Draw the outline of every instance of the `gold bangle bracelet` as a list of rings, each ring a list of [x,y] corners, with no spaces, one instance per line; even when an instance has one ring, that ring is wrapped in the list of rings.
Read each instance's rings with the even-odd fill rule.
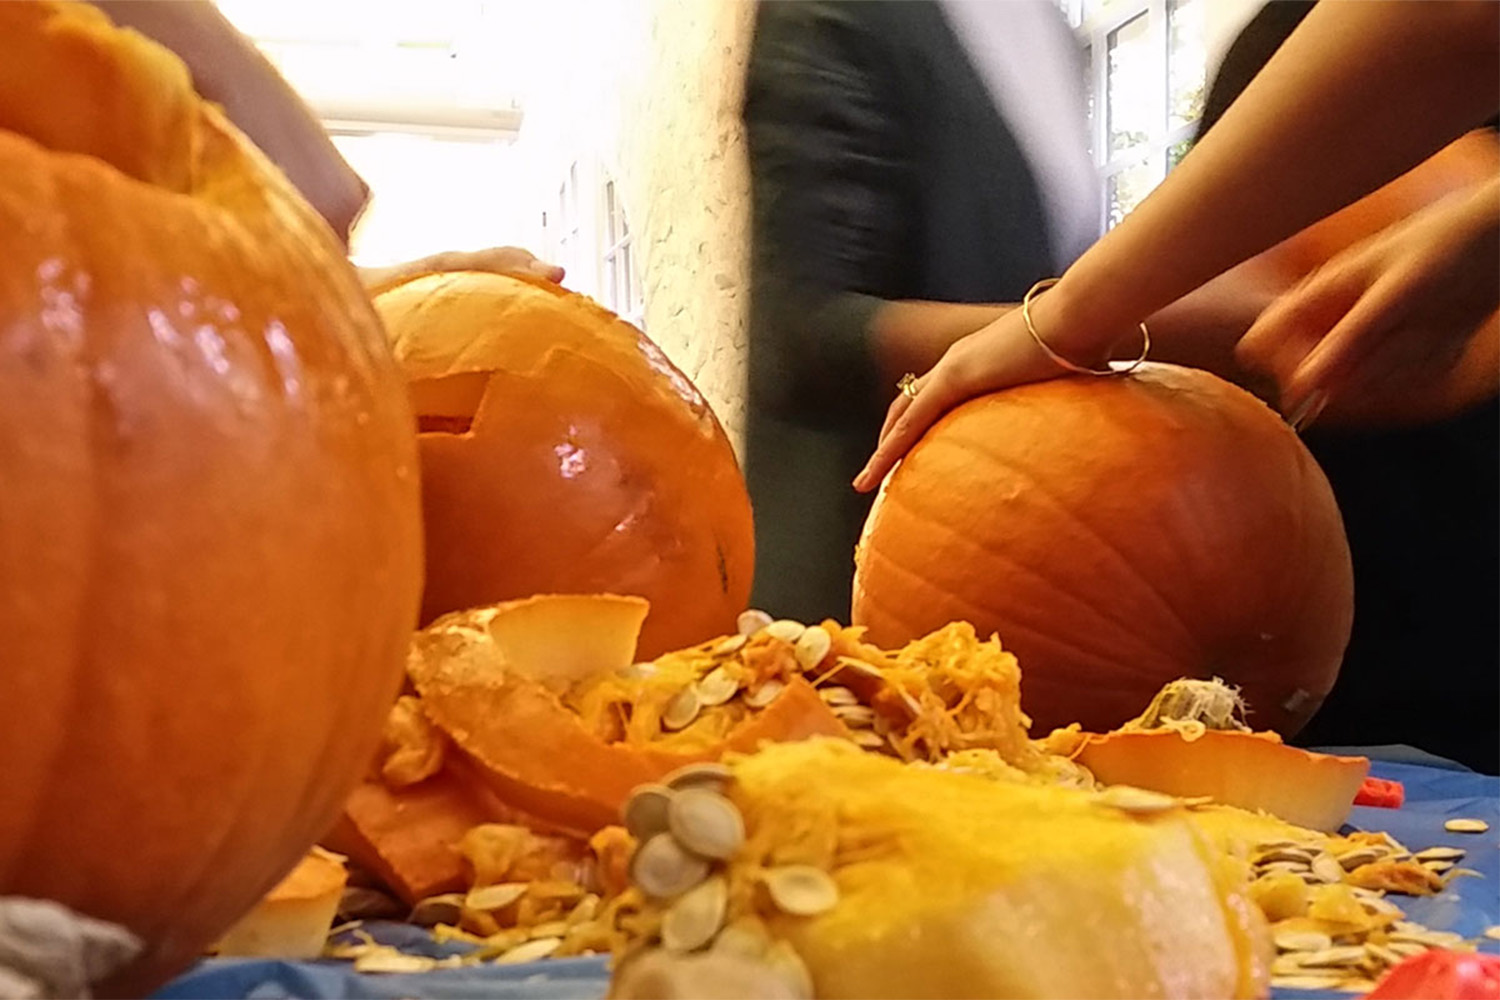
[[[1133,371],[1147,359],[1151,345],[1149,330],[1144,322],[1139,323],[1143,344],[1140,355],[1126,366],[1120,368],[1108,367],[1102,370],[1080,366],[1063,357],[1047,345],[1036,330],[1030,314],[1030,304],[1036,294],[1058,283],[1059,278],[1046,278],[1034,284],[1025,295],[1022,301],[1022,315],[1026,329],[1039,348],[1057,365],[1070,372],[1098,376],[1110,376],[1127,374]]]

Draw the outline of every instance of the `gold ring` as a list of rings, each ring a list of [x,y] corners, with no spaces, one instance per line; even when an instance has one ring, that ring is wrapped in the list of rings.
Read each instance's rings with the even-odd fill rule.
[[[1144,322],[1138,324],[1142,337],[1143,345],[1139,356],[1122,368],[1107,367],[1102,370],[1077,365],[1057,353],[1044,342],[1037,331],[1030,315],[1030,303],[1035,294],[1058,283],[1059,278],[1048,278],[1038,282],[1029,289],[1022,301],[1022,314],[1025,327],[1036,344],[1054,363],[1071,372],[1099,376],[1123,375],[1132,372],[1146,360],[1151,347],[1149,330]]]
[[[903,395],[913,399],[917,396],[917,389],[916,384],[918,376],[914,373],[908,372],[901,377],[897,384],[897,387]]]

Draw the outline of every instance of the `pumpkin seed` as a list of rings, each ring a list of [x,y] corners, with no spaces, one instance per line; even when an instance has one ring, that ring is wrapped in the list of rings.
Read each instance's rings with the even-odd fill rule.
[[[1343,976],[1300,974],[1302,975],[1272,976],[1272,986],[1277,988],[1307,990],[1319,990],[1337,988],[1344,980]]]
[[[548,937],[536,938],[512,948],[495,960],[496,964],[506,965],[527,963],[545,958],[554,953],[562,945],[562,938]]]
[[[716,790],[721,790],[732,781],[733,773],[728,766],[717,762],[702,762],[683,766],[667,774],[662,780],[662,784],[674,791],[679,791],[692,787],[704,786]]]
[[[623,676],[632,679],[643,679],[649,677],[654,676],[657,671],[655,664],[648,662],[644,662],[634,664],[622,671]]]
[[[705,859],[688,853],[669,833],[660,833],[645,841],[632,855],[629,865],[629,879],[649,896],[661,899],[673,898],[702,882],[709,875],[709,864]]]
[[[1311,871],[1323,881],[1329,883],[1337,883],[1342,881],[1344,873],[1344,867],[1329,854],[1323,853],[1314,858],[1311,864]]]
[[[721,705],[732,699],[739,689],[739,682],[729,675],[721,666],[715,669],[698,681],[695,687],[696,698],[699,706],[706,707]]]
[[[565,920],[555,920],[534,925],[528,929],[528,934],[531,939],[554,937],[560,938],[566,935],[570,929],[569,923]]]
[[[1407,941],[1390,941],[1384,946],[1402,958],[1406,958],[1425,953],[1428,949],[1426,945],[1420,943]]]
[[[573,907],[565,919],[567,924],[571,926],[590,922],[597,917],[602,901],[601,897],[597,894],[589,893]]]
[[[1455,863],[1451,861],[1441,860],[1422,862],[1423,867],[1435,874],[1442,874],[1455,867]]]
[[[1467,854],[1464,849],[1440,846],[1426,849],[1413,854],[1413,858],[1419,862],[1425,863],[1431,861],[1459,861]]]
[[[887,745],[886,739],[878,733],[871,730],[859,729],[851,733],[852,741],[858,746],[867,750],[884,749]]]
[[[644,841],[668,828],[667,814],[673,793],[672,789],[662,785],[644,785],[636,789],[626,803],[621,813],[626,830],[639,841]]]
[[[1444,827],[1448,832],[1471,834],[1480,834],[1488,831],[1489,827],[1488,823],[1480,819],[1456,818],[1445,822]]]
[[[364,953],[354,960],[354,971],[361,973],[385,974],[420,973],[432,971],[437,965],[437,960],[427,956],[408,954],[393,950],[383,950]]]
[[[800,667],[805,671],[814,670],[831,651],[832,639],[828,632],[820,626],[815,625],[807,628],[797,639],[794,646],[794,655]]]
[[[805,963],[787,941],[777,941],[766,951],[763,960],[788,987],[793,996],[799,1000],[812,1000],[814,993],[812,977]]]
[[[519,882],[497,884],[474,888],[465,896],[463,906],[468,909],[488,912],[501,909],[512,904],[526,894],[529,883]]]
[[[664,916],[661,928],[662,944],[667,950],[680,953],[695,951],[710,943],[720,931],[727,913],[728,897],[727,884],[722,876],[713,876],[677,899]]]
[[[1390,966],[1399,964],[1404,960],[1404,956],[1390,948],[1373,942],[1366,942],[1364,947],[1369,955],[1385,965]]]
[[[772,678],[764,682],[753,691],[745,693],[743,697],[744,702],[751,708],[764,708],[771,704],[782,692],[785,688],[785,682]]]
[[[414,906],[408,917],[408,922],[418,926],[431,927],[440,924],[456,924],[460,918],[462,909],[465,905],[465,893],[446,893],[419,900]]]
[[[1342,869],[1350,871],[1365,864],[1372,863],[1381,859],[1385,852],[1373,847],[1362,847],[1339,854],[1335,856]]]
[[[742,632],[721,640],[711,649],[714,655],[724,656],[739,652],[747,643],[750,637]]]
[[[737,628],[739,633],[748,638],[769,627],[773,621],[772,617],[764,611],[752,609],[739,614],[737,621]]]
[[[762,956],[770,944],[770,937],[763,924],[759,919],[752,917],[740,917],[721,930],[710,946],[712,951],[738,955],[751,958],[758,958]]]
[[[866,678],[878,680],[883,678],[883,672],[877,667],[865,661],[849,656],[839,656],[835,662],[841,671],[835,671],[835,675],[839,672],[845,671],[862,676]]]
[[[674,794],[668,813],[668,823],[672,834],[681,845],[700,857],[718,860],[728,859],[741,847],[745,838],[744,822],[739,810],[727,799],[713,791],[701,788],[690,788]]]
[[[1493,925],[1486,928],[1483,932],[1484,936],[1493,940],[1500,940],[1500,925]]]
[[[861,705],[854,705],[850,706],[836,706],[832,713],[847,726],[858,728],[868,728],[874,725],[875,713],[871,708]]]
[[[797,916],[815,916],[836,907],[839,899],[839,891],[832,877],[822,869],[811,865],[794,864],[773,868],[764,873],[763,879],[773,903],[783,912]]]
[[[668,704],[661,718],[662,728],[672,731],[680,730],[691,724],[697,717],[701,710],[698,694],[692,686],[676,694]]]
[[[1102,803],[1130,814],[1145,815],[1160,813],[1178,808],[1178,801],[1170,796],[1126,785],[1116,785],[1108,788],[1098,796]]]
[[[795,644],[801,637],[806,630],[806,626],[799,622],[787,619],[780,619],[772,622],[765,627],[764,631],[769,635],[788,644]]]
[[[1302,868],[1310,867],[1314,854],[1301,848],[1287,846],[1273,848],[1262,852],[1253,858],[1253,863],[1258,866],[1280,862],[1294,864]]]
[[[1273,936],[1276,947],[1284,951],[1299,952],[1320,952],[1332,948],[1332,939],[1328,934],[1317,931],[1280,930],[1275,932]]]
[[[1361,946],[1341,946],[1327,948],[1314,952],[1300,953],[1297,957],[1298,964],[1304,968],[1333,968],[1355,966],[1365,959],[1365,949]]]
[[[841,686],[830,686],[819,689],[819,694],[824,703],[830,707],[853,706],[859,703],[857,696],[849,688]]]

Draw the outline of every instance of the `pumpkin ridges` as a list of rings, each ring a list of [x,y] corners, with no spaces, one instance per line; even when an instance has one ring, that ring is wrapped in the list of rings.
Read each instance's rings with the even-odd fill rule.
[[[892,474],[867,523],[856,578],[854,620],[883,645],[896,645],[954,618],[969,617],[982,632],[995,631],[1027,668],[1027,711],[1045,728],[1081,719],[1088,728],[1107,729],[1123,721],[1167,679],[1220,673],[1241,683],[1277,729],[1296,725],[1311,710],[1285,711],[1289,672],[1316,693],[1335,673],[1347,631],[1350,566],[1332,492],[1296,438],[1262,402],[1207,375],[1148,365],[1136,377],[1104,381],[1062,380],[1010,390],[975,401],[945,417]],[[1077,658],[1092,651],[1108,663]]]
[[[25,655],[26,671],[0,672],[0,702],[26,705],[27,721],[0,735],[0,754],[10,767],[0,797],[2,891],[45,895],[151,933],[153,953],[104,992],[136,991],[187,960],[303,853],[372,751],[382,701],[393,691],[414,609],[418,567],[414,448],[399,384],[381,349],[378,325],[331,233],[276,175],[192,96],[182,64],[142,40],[109,55],[133,82],[130,50],[177,70],[182,93],[150,86],[136,111],[182,97],[200,118],[192,197],[129,179],[89,156],[57,154],[12,133],[0,133],[0,207],[15,223],[0,228],[0,315],[7,330],[37,335],[7,337],[0,353],[0,481],[27,483],[40,499],[0,541],[0,619]],[[4,47],[33,56],[49,50],[44,18],[94,18],[98,46],[118,45],[118,36],[88,7],[42,9],[13,2],[0,11]],[[0,122],[14,127],[16,100],[53,124],[66,121],[24,76],[25,58],[0,67]],[[294,408],[262,335],[274,318],[298,364],[303,395]],[[65,509],[76,491],[104,497],[100,523],[53,518],[48,496]],[[84,718],[70,718],[63,703],[30,695],[76,676]],[[75,317],[87,359],[63,359],[57,323]],[[237,320],[181,314],[216,294],[241,314]],[[57,733],[61,754],[50,766],[28,744]],[[195,868],[214,868],[213,886],[185,885]],[[29,842],[12,842],[20,816],[38,829]],[[180,335],[176,346],[150,324],[159,314]],[[89,83],[64,73],[51,80],[60,90]],[[80,553],[70,566],[55,555],[70,544]],[[94,434],[92,451],[81,447],[85,417]],[[17,198],[50,184],[51,198]],[[298,682],[297,667],[326,683]]]

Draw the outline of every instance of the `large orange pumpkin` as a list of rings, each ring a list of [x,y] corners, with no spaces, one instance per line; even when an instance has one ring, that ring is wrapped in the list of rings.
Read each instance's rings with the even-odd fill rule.
[[[146,942],[143,956],[104,989],[142,991],[187,963],[271,888],[329,825],[373,752],[416,617],[421,570],[417,457],[403,387],[374,314],[335,237],[266,160],[193,91],[186,67],[164,50],[114,26],[87,4],[0,3],[0,633],[6,637],[0,665],[0,896],[38,896],[125,926]]]
[[[748,495],[731,446],[704,398],[645,335],[585,297],[540,280],[481,272],[422,276],[379,294],[376,303],[408,378],[419,421],[427,559],[423,622],[448,612],[540,593],[618,593],[647,597],[652,607],[641,638],[641,655],[650,657],[731,631],[748,598],[753,568],[753,535]]]
[[[970,402],[945,416],[908,455],[880,490],[858,549],[852,617],[878,646],[897,646],[953,620],[970,620],[981,634],[995,633],[1018,656],[1024,675],[1023,706],[1039,731],[1077,721],[1090,731],[1107,731],[1133,717],[1164,684],[1179,677],[1220,677],[1242,688],[1256,727],[1291,734],[1307,720],[1333,685],[1352,623],[1352,571],[1342,522],[1328,483],[1296,435],[1265,404],[1214,375],[1153,363],[1121,379],[1069,378],[1015,388]]]

